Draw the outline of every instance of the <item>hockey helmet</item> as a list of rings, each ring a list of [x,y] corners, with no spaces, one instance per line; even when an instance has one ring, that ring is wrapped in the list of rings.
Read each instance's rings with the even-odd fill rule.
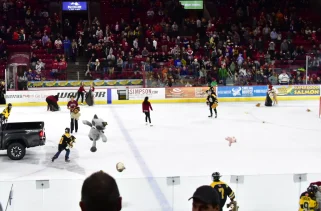
[[[314,194],[318,191],[318,187],[314,185],[312,185],[308,187],[307,190],[310,194]]]
[[[65,133],[70,133],[70,128],[65,128]]]
[[[10,107],[11,109],[12,105],[11,102],[10,104],[9,102],[8,107]]]
[[[219,172],[214,172],[212,175],[213,181],[219,181],[221,176]]]

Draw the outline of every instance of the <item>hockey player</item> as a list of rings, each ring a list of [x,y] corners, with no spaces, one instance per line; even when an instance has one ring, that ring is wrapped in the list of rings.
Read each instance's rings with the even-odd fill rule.
[[[80,110],[78,104],[78,102],[74,99],[73,95],[67,105],[67,109],[71,110],[70,111],[71,121],[70,125],[71,129],[71,134],[72,132],[73,134],[74,128],[76,133],[78,130],[78,122],[80,114],[79,112]]]
[[[218,106],[218,102],[217,97],[215,94],[215,92],[213,92],[210,90],[208,90],[207,93],[208,94],[207,98],[207,102],[206,102],[209,107],[210,112],[210,116],[207,116],[211,118],[213,115],[213,108],[215,113],[215,118],[217,118],[217,111],[216,107]]]
[[[317,186],[318,190],[315,195],[317,203],[318,203],[318,209],[315,211],[321,211],[321,181],[316,182],[310,183],[310,186]]]
[[[300,205],[299,211],[313,211],[318,208],[318,204],[316,200],[315,195],[318,190],[318,188],[317,187],[312,185],[307,188],[307,191],[306,191],[301,194],[299,203]]]
[[[73,146],[74,141],[75,143],[76,138],[70,134],[70,128],[66,128],[65,131],[65,132],[62,136],[58,145],[58,151],[54,156],[53,155],[52,162],[59,157],[60,153],[64,150],[66,151],[65,157],[65,161],[68,162],[70,162],[69,158],[70,152],[70,148],[74,147]]]
[[[145,115],[145,121],[147,126],[149,121],[150,126],[152,126],[151,122],[150,111],[150,110],[154,110],[153,109],[150,102],[147,100],[150,99],[146,96],[142,104],[142,108],[143,112]]]
[[[235,195],[232,189],[225,183],[219,180],[221,176],[219,172],[215,172],[212,174],[213,182],[209,185],[212,187],[218,192],[220,196],[220,200],[221,210],[222,211],[227,199],[228,196],[232,202],[234,201],[235,197]]]
[[[60,109],[58,103],[57,103],[59,99],[58,95],[50,95],[52,96],[48,96],[46,99],[47,105],[47,111],[59,111]]]
[[[2,124],[6,122],[7,122],[11,112],[12,106],[12,105],[10,102],[0,115],[0,119],[1,123]]]

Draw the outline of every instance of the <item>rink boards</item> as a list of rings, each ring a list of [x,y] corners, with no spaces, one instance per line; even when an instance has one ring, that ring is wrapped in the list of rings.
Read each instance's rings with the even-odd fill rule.
[[[188,103],[205,102],[207,96],[206,91],[209,87],[177,87],[155,88],[141,88],[137,87],[127,87],[123,89],[103,88],[96,88],[94,95],[95,95],[95,104],[133,104],[140,103],[147,95],[152,103]],[[58,94],[59,98],[58,105],[66,105],[71,96],[77,96],[77,89],[70,88],[57,90],[51,89],[42,90],[40,87],[39,90],[19,91],[8,91],[6,95],[7,103],[11,103],[15,106],[44,106],[47,104],[45,100],[47,96]],[[260,102],[265,102],[266,93],[268,88],[267,86],[219,86],[215,88],[220,102],[247,102],[251,101]],[[321,85],[285,85],[281,86],[273,86],[278,95],[278,100],[282,101],[301,100],[319,100]]]

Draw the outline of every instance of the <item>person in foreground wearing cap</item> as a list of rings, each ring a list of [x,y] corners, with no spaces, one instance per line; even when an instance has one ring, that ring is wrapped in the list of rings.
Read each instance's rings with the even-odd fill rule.
[[[119,191],[117,184],[114,178],[108,174],[102,171],[100,171],[93,174],[86,179],[83,184],[81,192],[81,200],[79,204],[82,211],[100,211],[104,210],[109,211],[120,211],[122,208],[122,198]]]
[[[197,188],[193,195],[193,196],[188,200],[193,199],[192,211],[220,211],[220,204],[219,195],[217,191],[213,188],[211,186],[205,185]]]

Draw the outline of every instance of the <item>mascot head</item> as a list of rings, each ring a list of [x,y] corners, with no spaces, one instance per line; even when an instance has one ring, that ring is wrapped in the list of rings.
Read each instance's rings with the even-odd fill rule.
[[[106,126],[108,125],[107,122],[102,119],[98,118],[97,114],[96,116],[95,114],[92,120],[92,126],[94,126],[97,130],[101,131],[105,130]]]

